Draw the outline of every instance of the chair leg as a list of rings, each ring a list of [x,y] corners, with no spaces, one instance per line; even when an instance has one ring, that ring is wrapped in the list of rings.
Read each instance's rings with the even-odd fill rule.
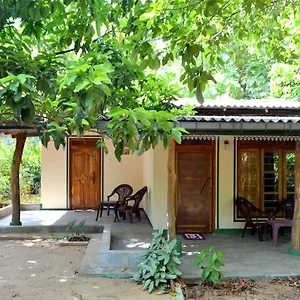
[[[119,221],[118,214],[118,212],[117,207],[114,207],[114,222]]]
[[[139,222],[141,219],[140,215],[138,211],[136,211],[135,214]]]
[[[103,205],[101,205],[101,210],[100,217],[102,217],[103,211]]]
[[[266,234],[267,236],[268,230],[268,225],[269,224],[265,223],[264,228],[264,234]]]
[[[98,221],[99,214],[100,210],[100,205],[101,207],[100,203],[97,209],[96,221]],[[102,215],[102,210],[101,212],[101,217]]]
[[[110,210],[110,206],[108,204],[107,209],[107,215],[109,215]]]
[[[263,233],[262,226],[260,225],[258,225],[258,229],[259,241],[263,241]]]
[[[132,211],[128,212],[130,219],[131,223],[133,223],[132,216],[132,212],[130,212]]]
[[[273,244],[274,248],[276,247],[278,236],[278,231],[279,229],[275,224],[272,231],[273,231]]]
[[[243,233],[242,232],[242,236],[243,238],[246,231],[247,227],[247,223],[245,222]]]

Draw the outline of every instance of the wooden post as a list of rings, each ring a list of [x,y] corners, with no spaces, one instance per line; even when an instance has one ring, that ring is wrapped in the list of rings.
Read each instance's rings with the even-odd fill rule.
[[[168,238],[169,240],[176,239],[176,200],[175,202],[176,196],[176,171],[175,166],[176,168],[175,161],[175,142],[173,138],[170,138],[168,150]]]
[[[295,176],[294,180],[295,186],[295,207],[294,212],[293,223],[291,241],[291,246],[292,250],[294,250],[299,251],[299,255],[300,255],[300,141],[296,141],[295,160]]]
[[[26,140],[27,134],[25,133],[17,133],[16,136],[16,144],[12,162],[11,177],[11,183],[12,205],[12,220],[10,224],[10,225],[14,226],[23,224],[20,221],[20,193],[19,176],[19,172],[23,151]]]

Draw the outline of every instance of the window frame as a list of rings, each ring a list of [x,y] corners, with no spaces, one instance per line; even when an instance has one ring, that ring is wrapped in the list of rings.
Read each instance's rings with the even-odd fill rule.
[[[259,154],[260,153],[258,149],[241,149],[238,151],[238,155],[237,174],[238,175],[237,182],[237,188],[238,196],[240,195],[239,192],[239,187],[241,183],[242,176],[241,175],[242,172],[240,168],[241,160],[240,158],[241,152],[245,152],[245,150],[251,151],[252,152],[256,152],[257,159],[256,164],[257,169],[260,164],[260,160],[261,158]],[[258,201],[258,199],[256,199],[256,203],[253,203],[250,199],[248,200],[258,208],[260,208],[260,204]],[[260,183],[260,172],[257,172],[256,170],[256,174],[257,178],[255,182]],[[260,185],[261,184],[257,184],[256,190],[256,194],[260,194],[260,189],[259,191]]]
[[[264,210],[264,196],[266,193],[264,190],[264,152],[277,152],[279,156],[278,174],[279,178],[278,187],[278,196],[279,202],[285,199],[289,194],[293,194],[287,192],[287,179],[286,177],[288,173],[286,161],[286,153],[295,153],[296,143],[295,141],[272,141],[250,140],[236,140],[237,152],[237,176],[236,180],[237,190],[237,195],[240,196],[239,190],[240,188],[240,175],[242,171],[241,168],[241,153],[247,151],[257,151],[257,165],[258,169],[257,176],[257,181],[258,185],[256,191],[258,196],[256,202],[257,203],[252,202],[258,209]],[[237,217],[240,218],[239,212],[237,212]]]
[[[289,198],[288,197],[288,195],[295,195],[295,190],[293,193],[289,192],[288,191],[287,186],[287,177],[288,173],[292,173],[287,170],[287,162],[286,155],[283,155],[283,167],[284,165],[283,172],[283,184],[282,186],[284,187],[283,194],[283,199]],[[293,149],[289,149],[284,151],[284,154],[289,153],[294,153],[295,155],[295,151],[290,151]],[[294,167],[293,173],[294,171],[294,184],[295,182],[295,169]],[[295,167],[295,163],[294,166]]]

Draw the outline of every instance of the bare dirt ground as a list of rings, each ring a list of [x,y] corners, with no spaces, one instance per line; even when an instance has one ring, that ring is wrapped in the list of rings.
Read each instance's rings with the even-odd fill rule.
[[[86,247],[75,246],[65,247],[59,246],[55,241],[46,241],[37,240],[33,241],[0,241],[0,300],[18,299],[27,300],[92,300],[101,299],[114,300],[141,299],[150,300],[159,297],[163,300],[173,298],[168,295],[159,296],[154,294],[150,295],[140,289],[142,288],[130,279],[121,279],[89,278],[81,277],[77,274]]]
[[[225,280],[219,284],[216,284],[217,288],[199,286],[200,285],[189,286],[186,292],[186,299],[217,300],[262,300],[296,300],[300,299],[300,280],[291,278],[289,279],[268,279],[252,280],[242,279],[243,283],[242,287],[238,281]]]
[[[53,241],[46,241],[37,240],[33,241],[0,241],[0,300],[16,299],[29,300],[66,300],[70,299],[77,300],[93,300],[99,299],[116,300],[139,299],[144,300],[159,299],[163,300],[168,299],[176,299],[168,295],[158,295],[155,293],[149,296],[147,292],[142,291],[140,286],[136,285],[131,279],[117,279],[91,278],[79,277],[78,270],[86,247],[73,246],[69,247],[62,247]],[[300,280],[289,279],[279,280],[264,279],[262,280],[245,280],[245,290],[240,293],[232,292],[232,288],[228,288],[224,291],[208,289],[195,286],[189,288],[189,299],[234,300],[274,300],[283,300],[288,299],[295,300],[300,299]],[[238,291],[239,286],[235,286]]]

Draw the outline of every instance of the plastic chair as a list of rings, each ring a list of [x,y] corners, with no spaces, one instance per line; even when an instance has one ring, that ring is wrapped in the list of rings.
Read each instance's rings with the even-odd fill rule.
[[[259,232],[259,240],[261,241],[263,240],[262,233],[264,222],[259,222],[258,218],[266,218],[270,219],[271,218],[271,214],[263,211],[255,207],[250,201],[243,197],[237,197],[235,203],[235,204],[240,212],[241,213],[241,217],[245,218],[244,230],[242,236],[243,238],[247,228],[251,227],[251,234],[254,235],[256,230],[257,228]],[[256,221],[252,220],[256,218]]]
[[[100,201],[97,211],[96,221],[98,220],[99,214],[100,212],[100,217],[102,217],[103,209],[105,207],[107,207],[107,215],[109,215],[110,207],[113,207],[115,211],[115,209],[116,205],[122,203],[124,204],[124,201],[132,194],[133,190],[133,188],[128,184],[121,184],[114,189],[111,194],[107,196],[107,201]],[[118,196],[118,200],[116,201],[110,201],[110,198],[115,195],[116,193]]]
[[[115,212],[115,222],[120,220],[118,218],[118,213],[123,214],[123,219],[127,218],[126,217],[126,213],[129,217],[132,224],[133,222],[132,217],[133,213],[136,215],[139,221],[141,220],[140,210],[139,205],[147,191],[147,187],[145,185],[144,187],[124,201],[124,204],[120,203],[116,205]],[[132,203],[130,206],[130,202]]]

